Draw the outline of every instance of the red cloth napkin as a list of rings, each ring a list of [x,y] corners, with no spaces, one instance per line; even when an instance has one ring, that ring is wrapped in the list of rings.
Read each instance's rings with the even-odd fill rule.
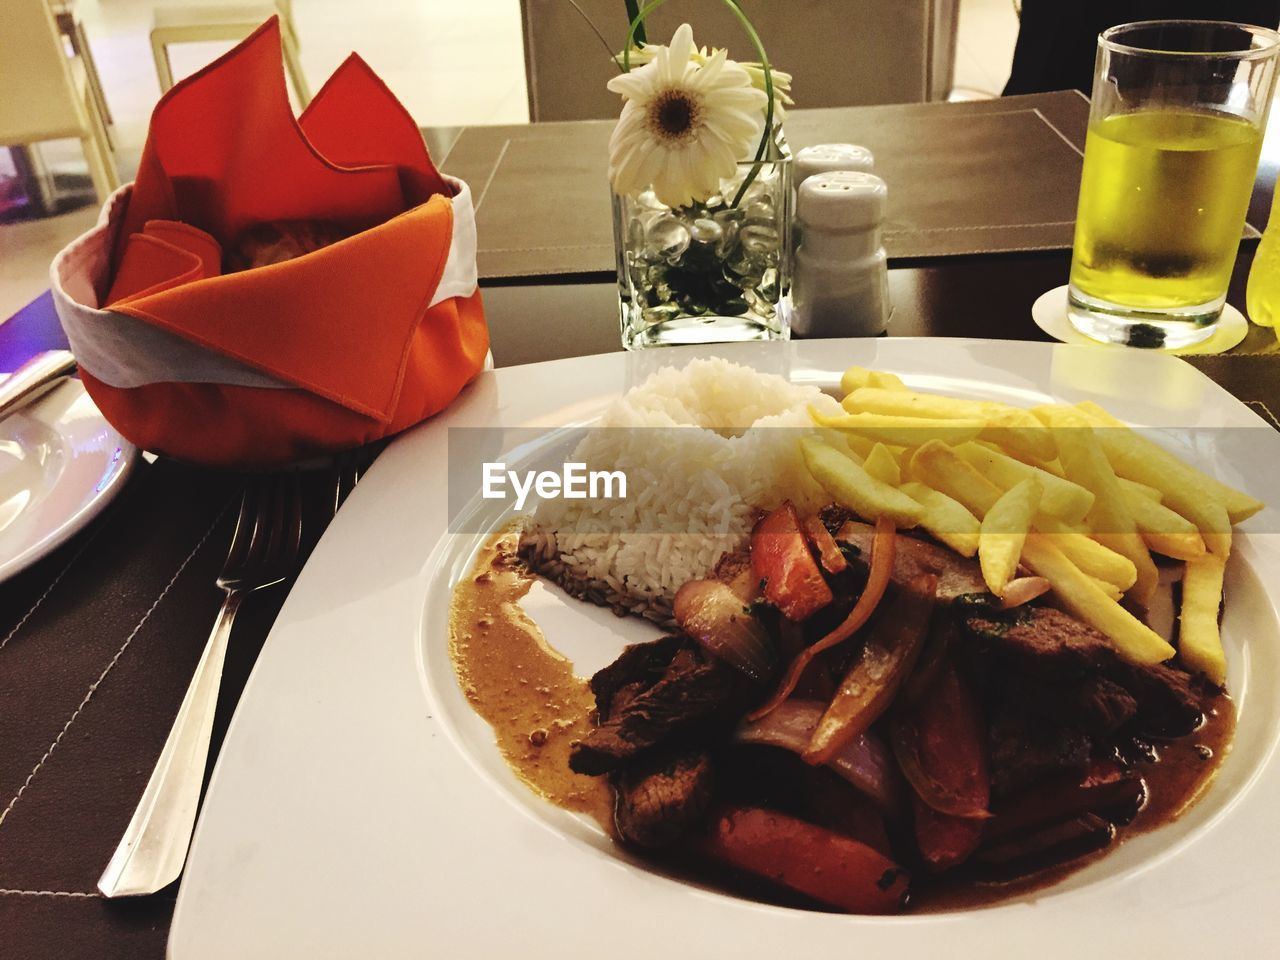
[[[139,173],[110,232],[109,275],[96,283],[105,304],[58,304],[74,350],[79,339],[83,381],[103,412],[126,436],[142,447],[189,460],[224,465],[273,464],[341,449],[397,432],[442,409],[483,366],[489,339],[475,279],[474,224],[467,185],[439,174],[411,117],[364,61],[352,54],[295,121],[285,87],[278,22],[273,18],[228,54],[171,89],[154,111]],[[352,235],[288,262],[223,274],[223,255],[255,224],[319,220]],[[121,330],[133,330],[135,345],[152,351],[145,364],[130,361],[127,343],[105,363],[99,355],[105,343],[121,340]]]

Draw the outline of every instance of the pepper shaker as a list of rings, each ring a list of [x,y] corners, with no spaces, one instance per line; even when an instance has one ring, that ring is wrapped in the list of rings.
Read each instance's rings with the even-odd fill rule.
[[[890,311],[887,276],[887,260],[881,238],[887,192],[886,184],[874,174],[856,171],[836,171],[811,175],[800,185],[795,213],[801,239],[795,253],[792,293],[792,334],[798,337],[876,336],[885,331]]]

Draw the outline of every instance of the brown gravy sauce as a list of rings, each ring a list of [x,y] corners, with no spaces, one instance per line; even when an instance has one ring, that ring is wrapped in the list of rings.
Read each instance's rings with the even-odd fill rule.
[[[913,886],[910,909],[914,912],[937,912],[993,905],[1049,888],[1113,851],[1125,841],[1173,822],[1195,804],[1210,786],[1224,758],[1230,750],[1236,727],[1235,704],[1225,695],[1217,695],[1207,702],[1204,723],[1197,731],[1183,738],[1154,743],[1156,762],[1137,762],[1133,768],[1146,784],[1146,800],[1131,823],[1117,827],[1114,841],[1103,849],[1007,882],[942,881],[933,885],[922,883]]]
[[[532,790],[558,806],[590,815],[613,836],[613,796],[606,779],[575,774],[568,766],[570,745],[589,732],[595,704],[587,679],[575,676],[570,662],[553,649],[518,604],[537,578],[518,558],[519,529],[512,524],[486,540],[471,570],[455,585],[450,608],[450,651],[458,680],[471,705],[493,728],[498,747],[508,764]],[[1131,823],[1118,828],[1115,842],[1099,851],[1009,882],[991,883],[958,878],[931,884],[922,876],[913,886],[911,911],[935,912],[991,905],[1047,888],[1110,852],[1127,839],[1174,821],[1204,794],[1231,745],[1236,723],[1234,704],[1224,694],[1209,702],[1204,725],[1193,735],[1155,745],[1158,762],[1136,764],[1147,785],[1147,801]]]
[[[519,530],[510,525],[486,540],[471,570],[455,586],[450,605],[450,652],[459,683],[471,705],[493,728],[501,754],[519,777],[535,792],[563,808],[589,814],[612,832],[612,793],[605,779],[576,774],[569,767],[570,743],[588,734],[595,701],[587,680],[573,675],[572,664],[548,645],[539,629],[518,604],[536,579],[517,557]]]

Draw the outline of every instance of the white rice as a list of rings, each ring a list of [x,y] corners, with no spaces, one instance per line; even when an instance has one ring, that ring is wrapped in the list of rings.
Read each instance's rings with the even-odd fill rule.
[[[621,470],[627,475],[628,499],[548,500],[538,504],[521,546],[533,566],[578,596],[628,612],[666,622],[676,590],[687,581],[708,575],[722,556],[744,545],[759,510],[768,510],[789,499],[803,512],[816,510],[830,500],[807,472],[799,450],[799,437],[814,429],[807,407],[838,413],[838,403],[820,391],[720,359],[694,360],[682,368],[663,368],[611,405],[600,422],[577,446],[572,459],[586,464],[588,470]]]

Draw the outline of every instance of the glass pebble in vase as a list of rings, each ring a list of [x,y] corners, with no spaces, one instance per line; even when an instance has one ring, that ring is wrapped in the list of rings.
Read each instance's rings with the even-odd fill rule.
[[[789,337],[790,246],[792,217],[791,157],[783,153],[760,163],[740,162],[735,177],[722,180],[719,191],[705,200],[674,209],[660,202],[651,189],[613,198],[613,217],[623,346],[628,349],[673,345],[783,339]]]

